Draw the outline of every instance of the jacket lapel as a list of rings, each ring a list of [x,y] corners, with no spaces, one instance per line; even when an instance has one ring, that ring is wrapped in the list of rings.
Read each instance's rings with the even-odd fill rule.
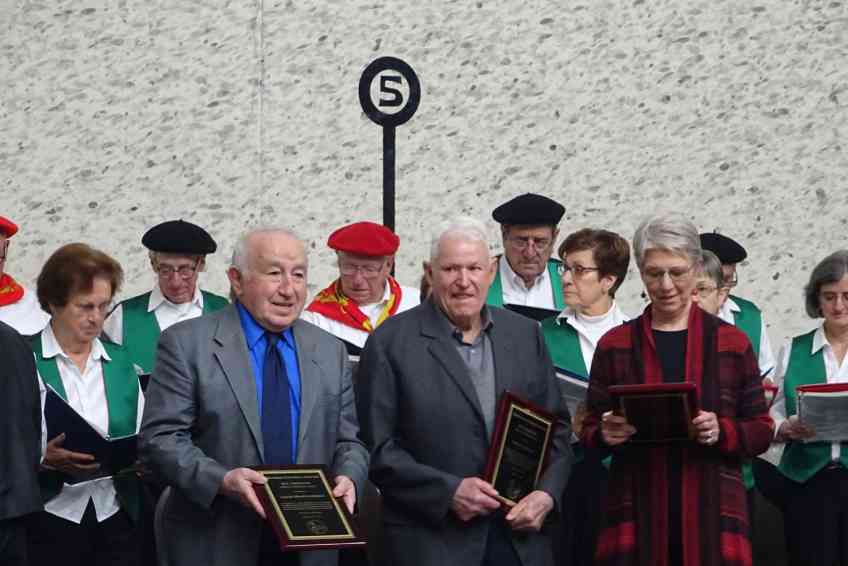
[[[499,324],[495,321],[496,315],[494,308],[489,308],[494,323],[491,328],[490,333],[494,359],[496,404],[500,401],[500,392],[507,391],[518,392],[515,381],[520,374],[514,363],[516,359],[512,351],[513,340],[509,335],[510,328],[503,321]]]
[[[441,315],[437,310],[437,306],[429,300],[426,314],[422,319],[421,334],[432,339],[429,345],[428,350],[444,369],[448,376],[452,379],[463,395],[471,405],[480,419],[484,421],[482,410],[480,406],[479,399],[468,374],[468,370],[452,342],[452,336],[445,336],[444,321],[440,320]]]
[[[308,333],[303,333],[303,322],[298,319],[294,324],[293,329],[300,376],[301,396],[301,403],[299,419],[297,451],[299,455],[304,445],[308,424],[318,397],[320,374],[321,370],[317,354],[317,343],[309,339]]]
[[[250,430],[261,458],[264,460],[264,455],[256,387],[254,376],[243,332],[235,305],[230,305],[226,309],[215,332],[213,349],[214,355],[231,387],[240,409]]]

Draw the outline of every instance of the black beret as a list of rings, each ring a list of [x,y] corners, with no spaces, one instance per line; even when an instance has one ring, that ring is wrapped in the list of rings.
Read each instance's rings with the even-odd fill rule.
[[[193,255],[204,255],[214,253],[217,248],[217,244],[207,231],[197,225],[181,220],[174,220],[161,223],[148,230],[142,238],[142,244],[152,251],[166,253]]]
[[[516,225],[557,225],[565,212],[565,208],[557,202],[544,196],[532,193],[526,193],[512,199],[494,209],[492,216],[494,220],[501,224]]]
[[[714,253],[719,259],[722,264],[736,264],[746,259],[747,253],[744,247],[734,240],[721,234],[713,232],[700,234],[701,247]]]

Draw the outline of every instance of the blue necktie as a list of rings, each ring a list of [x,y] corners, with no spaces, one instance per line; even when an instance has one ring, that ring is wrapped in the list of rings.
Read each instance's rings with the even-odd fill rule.
[[[264,446],[264,464],[269,465],[285,465],[293,463],[292,454],[292,432],[290,399],[288,378],[285,366],[277,349],[277,343],[280,339],[280,335],[265,332],[267,347],[264,358],[263,379],[262,414],[261,424]]]

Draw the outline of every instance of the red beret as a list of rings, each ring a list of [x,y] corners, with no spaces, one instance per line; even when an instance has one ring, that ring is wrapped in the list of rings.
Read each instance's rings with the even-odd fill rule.
[[[397,251],[400,242],[399,237],[385,226],[371,222],[364,221],[351,224],[338,229],[331,234],[328,239],[328,246],[333,249],[353,254],[368,256],[385,256],[392,255]]]
[[[18,227],[15,223],[8,219],[0,215],[0,232],[7,237],[11,237],[18,231]]]

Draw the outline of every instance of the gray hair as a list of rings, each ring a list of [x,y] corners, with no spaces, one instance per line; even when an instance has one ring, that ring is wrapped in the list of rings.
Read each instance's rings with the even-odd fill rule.
[[[644,220],[637,229],[634,235],[633,244],[635,258],[638,268],[642,268],[648,251],[657,249],[684,256],[694,265],[701,260],[701,246],[698,232],[693,223],[679,214],[670,213],[650,217]]]
[[[449,238],[482,243],[488,251],[488,237],[485,226],[482,222],[474,218],[467,216],[459,216],[441,224],[434,234],[431,240],[430,251],[430,262],[434,261],[438,258],[440,245],[443,240]]]
[[[818,263],[814,268],[811,273],[809,281],[805,287],[805,306],[807,314],[812,318],[818,318],[822,316],[819,299],[819,294],[822,286],[841,281],[848,271],[848,250],[843,249],[835,252],[829,255]]]
[[[230,266],[245,274],[249,269],[249,241],[253,236],[261,234],[282,234],[292,238],[302,243],[304,242],[289,228],[278,226],[264,226],[248,230],[240,235],[234,246]]]
[[[724,287],[724,279],[721,262],[717,256],[712,251],[706,250],[702,250],[702,259],[696,266],[696,276],[708,278],[714,282],[718,288]]]

